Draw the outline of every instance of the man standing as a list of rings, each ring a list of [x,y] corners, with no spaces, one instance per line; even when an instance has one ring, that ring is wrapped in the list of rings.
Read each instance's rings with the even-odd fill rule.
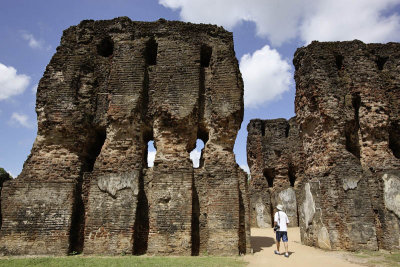
[[[285,257],[289,257],[288,250],[288,246],[287,225],[289,222],[288,216],[286,214],[283,210],[283,207],[280,203],[276,208],[278,211],[275,213],[274,218],[274,231],[276,228],[276,242],[277,250],[274,251],[275,254],[280,255],[280,240],[282,239],[285,249]]]

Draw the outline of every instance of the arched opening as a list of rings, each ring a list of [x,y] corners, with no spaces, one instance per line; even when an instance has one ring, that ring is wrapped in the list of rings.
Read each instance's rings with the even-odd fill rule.
[[[147,153],[146,157],[147,161],[147,167],[150,168],[154,166],[154,162],[156,153],[156,149],[154,145],[154,141],[153,140],[149,140],[147,144]]]
[[[290,128],[290,124],[288,123],[285,129],[285,137],[288,138],[289,136]]]
[[[288,166],[288,175],[291,188],[292,187],[294,187],[296,179],[296,172],[294,164],[291,161]]]
[[[210,65],[211,58],[212,52],[212,48],[210,46],[206,45],[203,44],[201,47],[200,57],[200,61],[201,67],[209,67]]]
[[[202,152],[204,148],[204,144],[203,140],[199,139],[198,138],[196,142],[196,146],[190,153],[190,159],[192,160],[193,166],[194,168],[198,168],[202,166],[201,157],[202,159]]]
[[[138,200],[136,209],[136,213],[134,227],[133,238],[132,255],[142,255],[146,253],[148,247],[149,225],[149,205],[148,200],[144,186],[144,173],[142,172],[139,177],[139,187]],[[156,150],[153,139],[153,133],[150,129],[146,129],[143,134],[143,141],[146,145],[143,152],[143,166],[149,168],[153,167],[155,158]]]
[[[192,252],[192,256],[198,256],[200,249],[200,205],[198,193],[194,179],[192,182],[192,211],[191,232]],[[203,157],[203,153],[204,147],[208,140],[208,133],[204,127],[200,126],[197,133],[197,137],[196,146],[190,153],[190,158],[193,162],[193,166],[195,169],[203,166],[204,162]]]
[[[261,121],[261,132],[262,136],[265,136],[265,125],[264,121]]]
[[[155,40],[154,37],[151,37],[146,43],[146,45],[144,53],[145,61],[146,61],[146,65],[156,65],[157,63],[157,56],[158,44]]]
[[[264,176],[267,182],[269,188],[273,187],[273,183],[275,178],[275,169],[273,168],[266,168],[263,173]]]
[[[343,61],[344,57],[341,55],[335,55],[335,60],[336,66],[338,70],[341,70],[343,66]]]
[[[392,123],[389,129],[389,147],[396,158],[400,159],[400,125],[396,124],[397,123]]]
[[[360,127],[359,126],[359,109],[361,105],[361,98],[359,94],[354,94],[352,97],[352,105],[354,109],[354,120],[348,121],[346,124],[345,128],[346,150],[353,154],[355,156],[359,159],[360,159],[360,147],[358,133]]]
[[[113,53],[114,48],[114,44],[113,40],[109,37],[105,37],[97,46],[97,52],[100,56],[107,57],[111,56]]]
[[[377,63],[378,70],[383,70],[383,68],[388,59],[388,57],[384,56],[378,56],[376,60],[376,65]]]

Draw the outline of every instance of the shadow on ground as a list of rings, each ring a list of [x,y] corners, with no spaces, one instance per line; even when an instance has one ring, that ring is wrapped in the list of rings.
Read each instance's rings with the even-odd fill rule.
[[[259,252],[263,249],[261,248],[269,247],[273,246],[275,244],[275,240],[274,239],[270,237],[260,236],[252,236],[251,238],[251,242],[253,250],[254,253]]]

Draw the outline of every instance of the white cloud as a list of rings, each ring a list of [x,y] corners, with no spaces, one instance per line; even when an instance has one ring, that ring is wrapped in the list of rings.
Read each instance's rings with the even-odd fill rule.
[[[154,162],[156,153],[156,151],[148,151],[147,160],[148,166],[149,168],[154,166]]]
[[[16,69],[10,66],[7,66],[0,63],[0,101],[23,93],[29,84],[30,78],[29,76],[22,74],[17,74]]]
[[[38,84],[35,84],[31,89],[33,94],[36,94],[38,86]]]
[[[193,163],[193,167],[196,168],[200,167],[199,166],[201,154],[201,151],[199,151],[196,149],[195,149],[191,151],[190,155],[190,159],[191,159]]]
[[[13,112],[10,120],[11,124],[15,124],[15,123],[27,128],[32,128],[32,124],[29,121],[29,119],[27,115],[21,113]]]
[[[246,1],[240,0],[159,0],[160,4],[168,8],[179,10],[181,19],[186,21],[218,24],[230,29],[244,21],[255,22],[257,35],[268,38],[272,45],[280,45],[295,38],[300,38],[304,43],[308,43],[312,40],[352,40],[356,38],[366,42],[400,41],[400,16],[396,13],[385,18],[384,12],[393,12],[393,7],[399,4],[399,0],[303,0],[250,0]]]
[[[31,47],[33,49],[38,49],[42,50],[44,49],[48,51],[49,51],[53,48],[52,47],[51,45],[46,45],[44,41],[43,40],[39,40],[36,38],[35,38],[33,34],[23,31],[22,31],[21,35],[23,39],[27,41],[30,48]]]
[[[378,42],[399,41],[400,27],[400,18],[398,14],[393,14],[387,17],[383,16],[382,12],[387,11],[400,1],[386,0],[350,1],[346,0],[335,0],[333,1],[321,1],[316,7],[315,14],[304,18],[300,27],[300,35],[302,40],[307,44],[314,40],[325,41],[338,41],[358,39],[367,43],[374,42]]]
[[[248,54],[243,55],[240,61],[240,68],[243,78],[245,91],[244,94],[244,101],[245,107],[256,107],[266,102],[280,97],[282,93],[288,91],[292,81],[292,69],[290,64],[286,60],[282,59],[279,53],[275,49],[271,49],[267,44],[262,49],[255,51],[252,55]]]
[[[44,46],[43,41],[40,41],[36,39],[33,35],[34,34],[26,33],[28,32],[23,32],[22,34],[22,38],[27,41],[29,46],[34,49],[42,49]]]

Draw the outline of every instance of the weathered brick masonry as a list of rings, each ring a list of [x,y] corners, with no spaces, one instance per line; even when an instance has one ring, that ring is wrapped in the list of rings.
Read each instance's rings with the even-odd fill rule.
[[[3,183],[8,180],[10,180],[13,178],[2,168],[0,168],[0,229],[1,227],[2,221],[1,204],[1,194]]]
[[[303,175],[304,159],[304,155],[302,152],[302,143],[299,134],[299,130],[294,117],[288,121],[284,119],[266,120],[255,119],[250,121],[247,127],[248,132],[247,145],[247,155],[251,176],[251,181],[249,189],[251,202],[251,225],[255,227],[271,227],[273,223],[274,208],[279,204],[283,205],[290,221],[289,226],[298,226],[298,220],[296,194],[301,184]]]
[[[87,254],[110,254],[133,253],[195,255],[204,253],[233,255],[246,252],[250,249],[249,230],[249,203],[245,173],[236,164],[232,149],[243,118],[243,85],[234,51],[232,34],[219,27],[161,20],[154,22],[134,22],[127,18],[118,18],[110,21],[85,21],[64,31],[61,43],[47,68],[39,84],[37,95],[38,135],[21,174],[17,179],[5,183],[1,197],[3,222],[0,234],[0,253],[5,254],[65,254],[75,251]],[[204,141],[200,167],[194,170],[188,153],[195,148],[197,138]],[[153,139],[157,151],[153,168],[147,168],[147,145]]]
[[[303,244],[329,249],[344,249],[348,250],[369,249],[375,250],[381,248],[392,250],[399,249],[400,235],[400,71],[400,43],[378,44],[365,44],[359,41],[323,43],[315,42],[308,46],[298,49],[294,57],[296,88],[296,117],[287,121],[283,119],[271,120],[251,120],[248,127],[247,155],[252,178],[250,188],[252,216],[251,221],[253,226],[270,227],[272,220],[272,208],[279,202],[285,206],[290,218],[297,202],[298,217]],[[290,183],[293,187],[297,197],[280,197]]]
[[[300,127],[305,156],[305,182],[298,200],[302,241],[306,244],[326,248],[355,250],[356,249],[399,249],[400,235],[400,70],[400,43],[378,44],[365,44],[359,41],[322,43],[314,42],[307,47],[298,49],[294,58],[296,85],[297,89],[295,102],[297,121]]]

